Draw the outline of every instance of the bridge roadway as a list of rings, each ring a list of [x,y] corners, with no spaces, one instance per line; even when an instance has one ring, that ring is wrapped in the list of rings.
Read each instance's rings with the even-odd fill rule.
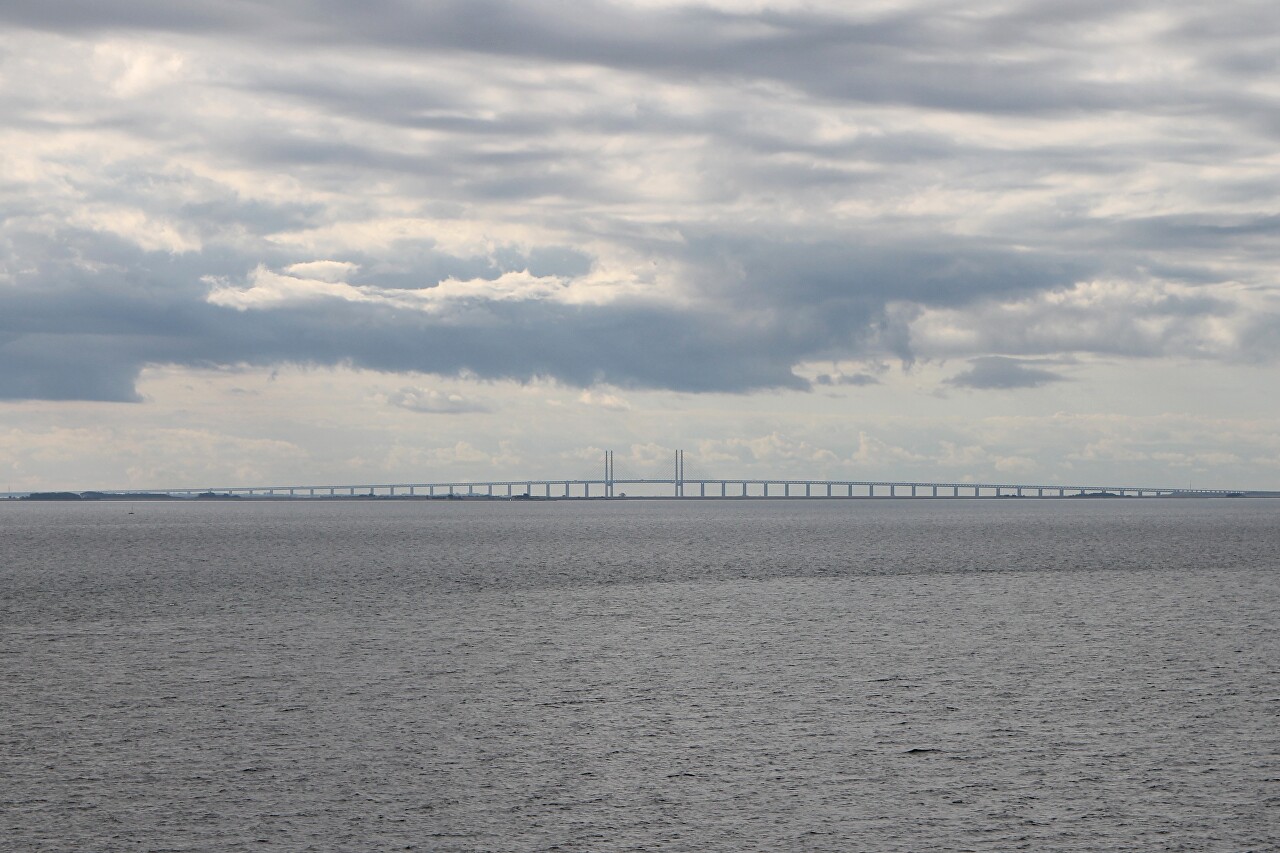
[[[308,498],[337,497],[472,497],[560,499],[591,499],[624,497],[626,487],[668,491],[666,495],[649,493],[630,497],[667,497],[694,499],[825,498],[992,498],[1007,497],[1062,498],[1106,494],[1129,497],[1191,497],[1280,496],[1280,492],[1269,492],[1157,487],[997,483],[976,483],[840,480],[720,478],[693,479],[550,479],[413,483],[373,483],[353,485],[286,485],[103,491],[111,495],[167,495],[177,497],[218,496],[258,498],[283,497]],[[28,493],[11,493],[15,497]]]

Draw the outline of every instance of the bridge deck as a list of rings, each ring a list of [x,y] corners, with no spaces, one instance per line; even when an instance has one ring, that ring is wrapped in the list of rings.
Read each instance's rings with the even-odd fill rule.
[[[647,489],[651,492],[631,497],[670,497],[696,499],[795,498],[935,498],[1013,497],[1056,498],[1107,494],[1131,497],[1187,497],[1280,496],[1280,492],[1138,486],[995,482],[913,481],[782,478],[714,478],[592,478],[588,479],[534,478],[482,481],[447,481],[412,483],[384,483],[251,486],[105,490],[100,494],[119,496],[164,495],[179,497],[216,496],[264,497],[353,497],[357,496],[456,497],[606,498],[623,496],[626,489]],[[9,492],[4,497],[25,497],[31,492]],[[654,488],[665,494],[652,494]]]

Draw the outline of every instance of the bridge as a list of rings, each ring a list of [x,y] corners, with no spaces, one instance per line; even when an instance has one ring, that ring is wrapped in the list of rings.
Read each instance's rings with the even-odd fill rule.
[[[927,498],[933,499],[1014,498],[1048,499],[1093,497],[1168,498],[1205,497],[1280,497],[1280,491],[1240,490],[1158,486],[992,482],[907,481],[843,479],[704,477],[686,477],[684,452],[676,450],[670,477],[642,478],[616,476],[613,451],[606,451],[601,476],[581,478],[529,478],[504,480],[304,485],[224,486],[108,490],[82,493],[85,497],[126,498],[161,497],[173,498],[330,499],[348,498],[457,499],[524,499],[533,500],[654,498],[738,500],[768,498],[817,499],[858,499]],[[21,498],[33,496],[31,492],[8,492],[0,497]]]

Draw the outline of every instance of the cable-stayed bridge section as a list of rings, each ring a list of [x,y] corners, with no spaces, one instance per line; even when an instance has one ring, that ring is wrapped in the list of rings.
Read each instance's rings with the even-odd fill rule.
[[[83,493],[84,497],[263,498],[383,498],[524,499],[528,500],[648,498],[709,499],[797,498],[856,499],[930,498],[934,499],[1128,497],[1154,498],[1187,497],[1280,497],[1280,491],[1269,491],[1157,486],[996,482],[908,481],[849,479],[814,479],[786,476],[762,478],[687,476],[683,451],[675,451],[670,477],[617,477],[612,452],[606,451],[600,476],[569,478],[531,478],[494,480],[306,485],[281,485],[113,490]],[[31,497],[33,492],[10,492],[7,497]]]

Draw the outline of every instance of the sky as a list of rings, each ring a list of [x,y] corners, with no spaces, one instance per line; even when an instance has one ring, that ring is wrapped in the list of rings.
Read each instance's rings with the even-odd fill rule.
[[[176,2],[172,0],[5,0],[0,14],[0,490],[196,487],[597,476],[611,448],[618,476],[664,476],[682,447],[689,477],[792,477],[1280,488],[1280,32],[1273,1],[1004,0],[969,2],[425,0]]]

